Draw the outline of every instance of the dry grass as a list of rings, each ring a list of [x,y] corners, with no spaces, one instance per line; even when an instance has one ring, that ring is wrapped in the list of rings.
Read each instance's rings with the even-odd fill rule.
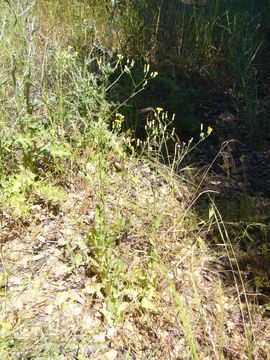
[[[186,188],[176,179],[170,179],[164,170],[159,174],[155,201],[151,189],[154,185],[156,176],[149,164],[131,160],[123,163],[121,172],[109,165],[105,194],[107,226],[111,241],[99,254],[100,258],[95,257],[95,246],[89,242],[89,236],[97,226],[96,214],[98,186],[91,178],[91,173],[85,173],[89,180],[76,176],[64,181],[67,195],[66,200],[50,205],[36,203],[32,209],[32,214],[25,224],[15,221],[4,212],[2,216],[2,267],[6,282],[2,284],[2,306],[1,310],[2,326],[2,352],[14,358],[38,357],[43,358],[53,357],[103,359],[116,353],[115,358],[123,358],[146,359],[164,358],[168,359],[187,358],[190,352],[181,314],[175,300],[170,282],[181,300],[186,317],[190,323],[199,358],[227,358],[240,359],[248,358],[247,342],[243,329],[243,321],[249,326],[245,308],[243,319],[239,307],[238,294],[230,281],[229,273],[216,265],[215,256],[203,239],[205,235],[196,224],[196,217],[191,214],[183,219],[189,196]],[[269,320],[262,319],[263,311],[257,311],[254,316],[252,352],[255,359],[267,358]],[[104,273],[106,252],[110,254],[109,274]],[[153,226],[156,218],[160,219],[158,227],[153,231]],[[115,290],[109,293],[107,286],[113,284]],[[156,204],[155,220],[153,212],[154,200]],[[157,240],[153,243],[154,232]]]

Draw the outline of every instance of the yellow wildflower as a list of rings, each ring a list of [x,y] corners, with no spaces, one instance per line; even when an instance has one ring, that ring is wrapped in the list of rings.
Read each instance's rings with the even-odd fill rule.
[[[156,108],[158,114],[163,111],[163,108],[159,107]]]
[[[12,325],[4,322],[1,323],[3,329],[10,330],[12,329]]]
[[[208,127],[207,133],[209,136],[212,132],[213,130],[209,125]]]

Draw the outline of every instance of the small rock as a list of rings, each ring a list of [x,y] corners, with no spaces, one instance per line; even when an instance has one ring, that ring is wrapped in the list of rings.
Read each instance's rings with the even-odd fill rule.
[[[112,339],[116,332],[115,328],[109,328],[107,332],[107,337],[108,339]]]
[[[104,354],[104,360],[114,360],[116,359],[118,354],[116,350],[113,349],[109,351]]]
[[[95,219],[95,211],[90,211],[89,214],[88,218],[92,223]]]
[[[101,333],[93,336],[92,341],[96,343],[105,343],[106,333],[104,332]]]
[[[42,235],[39,235],[37,238],[38,241],[42,243],[45,243],[46,242],[46,238]]]
[[[95,174],[96,173],[96,169],[95,166],[88,162],[85,167],[86,171],[91,174]]]
[[[31,258],[32,261],[37,261],[43,258],[44,257],[44,253],[41,253],[36,255]]]

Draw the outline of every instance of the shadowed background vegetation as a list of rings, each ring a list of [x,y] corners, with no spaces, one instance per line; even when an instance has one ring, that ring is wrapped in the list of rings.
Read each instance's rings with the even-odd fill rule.
[[[166,105],[170,111],[177,113],[176,123],[181,132],[189,133],[197,129],[202,119],[198,119],[198,108],[214,100],[219,107],[229,103],[234,110],[243,112],[243,118],[239,126],[246,134],[252,146],[260,145],[261,137],[269,127],[269,121],[266,115],[269,107],[268,91],[269,87],[268,65],[265,59],[269,53],[269,25],[267,19],[270,10],[268,1],[223,1],[219,0],[199,1],[137,1],[99,1],[41,2],[39,10],[46,14],[46,24],[42,20],[41,33],[42,38],[62,41],[72,45],[82,57],[95,42],[100,51],[106,50],[111,56],[120,53],[135,60],[142,65],[146,62],[154,65],[161,75],[151,85],[146,94],[135,100],[129,114],[130,126],[140,126],[140,121],[134,117],[134,109],[147,106]],[[125,82],[121,86],[120,97],[122,92],[128,91],[131,85]]]
[[[267,19],[270,9],[269,2],[264,0],[252,1],[224,1],[220,0],[198,1],[187,1],[173,0],[169,2],[163,1],[66,1],[38,1],[32,12],[38,23],[38,36],[34,36],[33,41],[37,42],[40,62],[57,43],[63,45],[71,45],[82,59],[94,44],[96,52],[105,53],[110,58],[119,53],[137,61],[137,70],[146,62],[154,66],[160,74],[149,86],[148,91],[129,104],[128,111],[129,127],[143,128],[141,121],[136,114],[137,108],[164,106],[177,114],[176,125],[180,133],[191,135],[201,123],[201,107],[214,103],[219,108],[230,105],[233,109],[243,115],[238,127],[247,135],[251,146],[261,145],[269,125],[267,114],[269,107],[269,68],[265,60],[269,53],[269,25]],[[118,91],[109,95],[115,100],[122,100],[133,85],[125,79],[119,85]],[[14,61],[20,66],[19,54],[13,53]],[[24,40],[17,38],[17,53]],[[45,77],[47,64],[40,65]]]

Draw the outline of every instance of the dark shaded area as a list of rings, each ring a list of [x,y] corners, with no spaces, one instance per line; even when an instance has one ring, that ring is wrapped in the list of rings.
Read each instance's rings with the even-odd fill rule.
[[[107,44],[98,44],[97,55],[102,55],[102,50],[114,54],[121,53],[126,58],[137,60],[132,75],[135,82],[140,79],[145,63],[150,64],[151,71],[159,71],[159,76],[149,82],[144,91],[124,105],[121,110],[125,118],[124,130],[130,129],[141,138],[145,137],[144,129],[147,113],[140,112],[141,109],[161,107],[176,115],[174,125],[180,141],[187,141],[193,137],[195,142],[199,139],[201,123],[213,128],[213,133],[183,162],[183,166],[192,164],[196,169],[196,175],[192,180],[199,185],[206,169],[211,166],[201,186],[201,191],[209,189],[216,191],[215,200],[240,257],[245,254],[245,264],[249,262],[256,278],[256,263],[253,258],[261,257],[267,268],[269,245],[269,230],[270,174],[270,61],[270,27],[268,19],[270,11],[270,2],[265,0],[216,0],[188,1],[174,0],[170,1],[154,0],[146,1],[140,0],[124,1],[106,2],[106,10],[110,14]],[[108,95],[117,104],[122,103],[133,90],[132,82],[127,73]],[[209,203],[204,196],[195,204],[196,210],[204,220],[208,218]],[[83,45],[79,42],[72,44],[79,52],[82,58],[88,51],[87,43]],[[214,229],[208,240],[214,242],[212,238],[217,236]],[[114,49],[107,49],[109,43]]]
[[[192,137],[197,140],[199,136],[201,123],[214,129],[213,134],[184,161],[186,165],[191,164],[196,165],[198,177],[194,181],[199,183],[206,169],[212,165],[202,184],[202,190],[216,190],[215,200],[236,250],[239,266],[247,283],[260,304],[268,302],[270,293],[270,171],[270,102],[269,94],[270,84],[270,31],[268,19],[269,1],[210,1],[191,3],[173,1],[168,4],[164,2],[153,2],[155,6],[151,8],[142,3],[137,9],[139,16],[143,18],[143,41],[139,43],[130,39],[129,52],[135,50],[140,63],[140,56],[144,59],[147,52],[151,65],[159,71],[159,76],[150,83],[145,91],[122,109],[127,120],[126,127],[134,130],[137,136],[143,137],[145,120],[145,115],[140,114],[139,110],[148,107],[161,107],[176,115],[175,124],[177,134],[181,141],[186,141]],[[207,198],[202,198],[196,204],[196,211],[207,221],[209,205]],[[122,100],[132,87],[126,80],[117,88],[118,100]],[[214,226],[209,235],[209,241],[213,243],[218,242],[219,234]],[[155,19],[156,27],[155,38],[150,41]],[[182,22],[176,20],[177,13],[182,15]]]

